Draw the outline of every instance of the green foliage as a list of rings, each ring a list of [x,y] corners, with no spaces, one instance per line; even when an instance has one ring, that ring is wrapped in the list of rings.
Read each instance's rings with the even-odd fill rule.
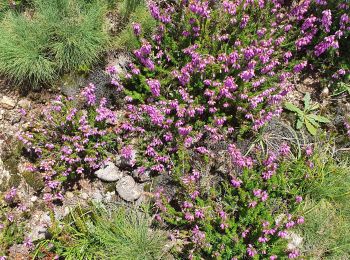
[[[2,36],[0,40],[0,73],[20,83],[28,81],[35,85],[39,83],[48,83],[55,79],[59,73],[77,70],[83,66],[90,66],[98,60],[99,56],[106,46],[108,41],[108,36],[104,26],[104,17],[106,10],[106,4],[104,0],[97,0],[86,2],[82,0],[55,0],[47,4],[47,1],[39,0],[34,0],[34,14],[30,17],[23,14],[8,13],[1,24],[0,33]]]
[[[289,102],[285,103],[285,108],[290,111],[295,113],[297,116],[296,129],[300,129],[305,125],[309,133],[314,136],[317,132],[317,130],[320,126],[319,122],[320,123],[330,123],[329,119],[326,118],[322,116],[312,113],[310,112],[317,110],[319,107],[319,103],[311,104],[311,100],[310,93],[306,93],[303,100],[304,102],[304,109],[302,110],[293,104]]]
[[[142,29],[141,32],[141,37],[146,38],[150,38],[153,31],[156,25],[156,21],[154,19],[150,14],[147,7],[143,1],[136,1],[134,0],[130,2],[137,2],[139,3],[132,8],[127,8],[128,5],[126,0],[120,7],[120,15],[125,18],[127,22],[121,31],[117,35],[114,40],[113,46],[118,49],[123,49],[128,51],[132,51],[140,46],[139,38],[134,34],[132,25],[135,22],[140,24]]]
[[[304,239],[303,244],[303,250],[308,259],[348,259],[350,256],[350,208],[349,204],[350,194],[350,166],[347,161],[338,162],[334,159],[329,144],[324,144],[317,147],[313,157],[310,159],[313,163],[312,173],[310,174],[311,180],[309,188],[305,190],[305,202],[302,208],[300,208],[300,214],[305,215],[305,224],[299,228],[299,232]]]
[[[50,250],[68,260],[72,259],[121,259],[119,260],[129,259],[142,260],[161,259],[166,252],[164,248],[167,239],[165,233],[151,228],[151,219],[146,211],[140,211],[136,209],[131,209],[120,207],[115,207],[108,209],[100,205],[94,205],[86,209],[79,208],[75,209],[63,223],[57,223],[50,228],[54,238],[48,240],[44,240],[37,244],[37,248],[35,254],[38,259],[44,256],[41,252],[45,252],[49,244],[53,245]],[[60,228],[58,224],[63,224]]]

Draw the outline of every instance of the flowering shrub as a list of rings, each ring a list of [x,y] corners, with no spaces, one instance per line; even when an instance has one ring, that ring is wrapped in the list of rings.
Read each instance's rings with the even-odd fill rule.
[[[12,245],[22,243],[29,248],[32,246],[31,241],[27,238],[25,238],[24,227],[24,221],[28,215],[29,210],[25,204],[20,202],[17,195],[17,189],[13,187],[6,192],[0,194],[0,257],[8,255],[8,250]]]
[[[47,107],[44,108],[40,117],[32,121],[32,125],[24,132],[20,134],[20,138],[28,152],[33,162],[27,165],[27,170],[41,174],[45,184],[45,199],[49,200],[62,198],[61,190],[65,188],[63,184],[73,180],[85,174],[89,174],[100,167],[103,163],[113,158],[111,152],[115,151],[117,146],[115,133],[116,113],[106,107],[106,100],[103,98],[98,104],[94,92],[95,88],[92,83],[82,91],[83,100],[76,100],[60,96]],[[84,103],[80,107],[77,101]]]
[[[284,43],[295,34],[289,35],[290,26],[280,13],[284,10],[279,2],[267,1],[241,3],[224,1],[219,3],[212,1],[187,1],[161,8],[151,1],[149,5],[151,14],[158,23],[156,33],[148,40],[140,38],[140,48],[134,51],[136,62],[130,65],[130,71],[121,82],[115,74],[113,82],[119,90],[125,89],[126,95],[127,122],[122,125],[121,131],[130,136],[142,134],[139,170],[143,172],[146,167],[156,172],[163,172],[172,167],[170,155],[182,145],[202,154],[206,153],[205,140],[222,141],[227,137],[234,138],[256,132],[267,122],[282,112],[281,101],[291,88],[288,79],[293,73],[299,73],[306,65],[306,61],[298,62],[290,61],[293,56]],[[134,28],[135,34],[139,35],[140,27],[135,23]],[[255,20],[249,17],[254,16]],[[254,22],[258,19],[259,23]]]
[[[295,226],[303,223],[303,217],[292,215],[298,204],[302,201],[302,197],[298,195],[303,186],[302,182],[306,174],[308,166],[302,160],[291,163],[289,157],[290,149],[288,145],[282,145],[279,155],[271,153],[264,155],[257,149],[253,158],[242,155],[235,145],[230,145],[225,158],[232,158],[227,162],[229,170],[227,175],[222,176],[217,185],[208,184],[204,173],[196,168],[187,172],[185,167],[178,166],[176,193],[171,197],[166,196],[162,191],[156,193],[157,200],[156,205],[160,212],[157,219],[173,226],[178,232],[177,236],[186,239],[179,255],[193,259],[242,259],[251,258],[276,259],[287,255],[290,259],[298,256],[298,250],[286,250],[288,232]],[[185,165],[191,162],[190,157],[183,156],[189,161],[185,161]]]
[[[331,75],[334,81],[343,79],[346,74],[350,74],[350,57],[348,51],[350,45],[348,38],[350,34],[350,6],[348,1],[343,0],[331,1],[307,0],[292,8],[290,15],[295,19],[291,20],[296,24],[297,32],[297,38],[295,42],[296,49],[303,55],[307,55],[313,66],[319,69],[324,73],[329,76]]]

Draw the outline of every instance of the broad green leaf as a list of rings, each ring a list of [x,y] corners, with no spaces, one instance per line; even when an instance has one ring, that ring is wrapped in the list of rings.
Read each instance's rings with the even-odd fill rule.
[[[300,115],[303,115],[303,111],[302,111],[297,107],[293,104],[288,102],[285,103],[285,108],[290,111],[297,113]]]
[[[319,107],[319,103],[316,103],[310,107],[309,110],[312,111],[317,110]]]
[[[301,129],[303,125],[303,119],[302,121],[299,117],[297,120],[296,128],[299,129]]]
[[[310,134],[314,136],[315,134],[316,136],[317,130],[308,120],[305,120],[305,123],[306,127]]]
[[[308,109],[310,105],[311,97],[309,92],[307,92],[304,97],[303,101],[304,101],[305,110],[306,110]]]
[[[327,118],[322,116],[311,114],[307,116],[310,118],[311,118],[316,121],[323,123],[330,123],[330,120]]]
[[[308,120],[311,124],[317,128],[320,127],[319,123],[314,119],[311,117],[309,117],[313,115],[307,115],[305,118],[305,120]]]

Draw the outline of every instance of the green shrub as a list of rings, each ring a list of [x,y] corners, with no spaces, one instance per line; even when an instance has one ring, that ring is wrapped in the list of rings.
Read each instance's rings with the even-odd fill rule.
[[[87,3],[81,0],[55,0],[47,4],[47,1],[39,0],[34,0],[35,11],[32,17],[28,17],[23,14],[8,13],[1,24],[0,33],[2,36],[0,40],[0,73],[19,83],[23,83],[27,81],[35,85],[39,83],[48,83],[55,79],[59,73],[70,71],[78,70],[82,67],[89,67],[98,60],[99,56],[106,46],[108,39],[108,35],[104,27],[104,17],[106,10],[106,4],[104,0],[91,1]]]
[[[150,227],[151,219],[146,213],[133,209],[128,209],[120,207],[114,207],[108,210],[103,207],[95,205],[87,209],[83,209],[79,208],[72,212],[70,217],[66,218],[61,229],[57,223],[50,228],[53,233],[53,239],[41,241],[37,246],[36,255],[40,258],[41,254],[49,244],[53,245],[50,251],[55,253],[67,259],[121,259],[119,260],[129,259],[142,260],[161,259],[165,252],[166,235],[163,231],[154,230]]]

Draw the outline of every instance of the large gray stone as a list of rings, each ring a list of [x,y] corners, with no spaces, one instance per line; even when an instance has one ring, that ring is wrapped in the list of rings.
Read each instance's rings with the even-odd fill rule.
[[[119,170],[119,168],[112,162],[108,162],[106,165],[97,171],[95,173],[96,177],[104,181],[111,182],[117,181],[121,179],[123,176],[123,172]]]
[[[120,197],[125,200],[131,202],[135,201],[136,200],[141,196],[142,192],[142,191],[141,187],[137,184],[136,183],[132,177],[128,175],[119,180],[116,186],[116,190]]]

